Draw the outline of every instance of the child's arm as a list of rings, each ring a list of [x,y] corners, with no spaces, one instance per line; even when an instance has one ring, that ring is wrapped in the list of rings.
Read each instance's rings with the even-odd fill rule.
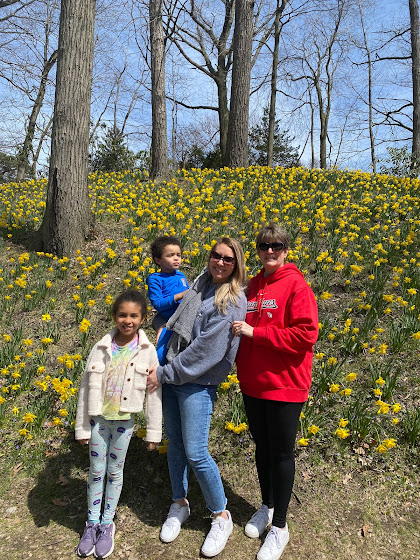
[[[158,313],[165,311],[169,309],[174,305],[175,300],[173,294],[164,297],[162,293],[162,289],[159,277],[153,274],[148,277],[147,281],[148,289],[148,296],[153,306]]]
[[[152,451],[156,450],[159,446],[159,443],[157,442],[148,442],[147,441],[146,446],[147,451]]]
[[[182,299],[187,292],[189,290],[185,290],[181,292],[174,295],[174,301],[177,302]]]
[[[79,390],[78,402],[75,423],[75,439],[79,441],[83,445],[89,442],[91,433],[90,418],[88,414],[88,395],[89,391],[88,382],[88,367],[95,349],[96,345],[91,351],[87,359]]]
[[[146,435],[145,440],[147,444],[153,444],[146,447],[150,450],[155,449],[162,438],[162,391],[160,386],[158,389],[152,392],[146,391],[145,407],[146,419]],[[158,364],[156,351],[153,347],[152,352],[151,366],[149,366],[149,369],[156,369]]]

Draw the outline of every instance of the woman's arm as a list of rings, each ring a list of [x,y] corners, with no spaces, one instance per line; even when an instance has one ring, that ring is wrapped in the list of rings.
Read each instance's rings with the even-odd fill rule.
[[[273,348],[292,354],[297,354],[311,350],[317,339],[318,335],[318,315],[315,297],[309,287],[305,287],[295,292],[287,309],[288,319],[288,326],[283,328],[275,325],[267,325],[253,328],[253,340],[256,345]]]

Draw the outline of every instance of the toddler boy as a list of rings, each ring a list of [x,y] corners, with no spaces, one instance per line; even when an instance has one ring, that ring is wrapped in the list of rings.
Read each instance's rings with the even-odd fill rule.
[[[170,236],[162,236],[155,239],[151,245],[151,251],[153,260],[160,268],[160,272],[150,274],[146,280],[148,287],[148,295],[151,302],[158,314],[153,322],[153,326],[157,332],[157,336],[156,349],[160,365],[165,365],[166,362],[167,344],[172,334],[172,331],[167,330],[165,324],[178,307],[180,301],[186,292],[189,286],[185,275],[181,272],[178,269],[182,261],[180,241],[176,237]]]

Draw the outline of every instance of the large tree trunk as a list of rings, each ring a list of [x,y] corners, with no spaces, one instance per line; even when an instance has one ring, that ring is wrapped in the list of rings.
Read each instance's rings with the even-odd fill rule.
[[[412,65],[413,99],[413,130],[412,153],[412,161],[411,168],[417,175],[420,159],[420,52],[419,21],[419,8],[417,0],[409,0],[410,19],[411,39]]]
[[[253,16],[254,0],[243,0],[236,3],[235,12],[235,25],[233,43],[234,55],[232,77],[231,96],[227,148],[227,164],[231,167],[248,167],[248,137],[249,115],[250,81],[253,31]]]
[[[162,21],[162,0],[149,0],[149,7],[150,40],[151,56],[151,81],[152,103],[152,134],[151,157],[151,177],[154,178],[164,176],[168,171],[167,140],[167,119],[166,102],[165,79],[165,48]]]
[[[56,49],[52,54],[48,60],[44,60],[44,65],[41,77],[41,80],[38,91],[31,113],[25,138],[19,157],[19,161],[16,181],[19,182],[23,180],[27,169],[29,168],[29,155],[32,150],[32,145],[34,137],[36,122],[44,100],[47,83],[48,75],[57,60],[58,51]]]
[[[95,0],[62,0],[61,5],[57,68],[56,88],[46,209],[42,227],[42,236],[44,249],[59,256],[68,255],[81,246],[89,230],[91,222],[91,213],[88,192],[88,158],[91,91],[94,39]]]

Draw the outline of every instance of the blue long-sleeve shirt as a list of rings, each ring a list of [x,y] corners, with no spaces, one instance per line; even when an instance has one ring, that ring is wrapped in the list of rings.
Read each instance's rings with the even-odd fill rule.
[[[167,321],[173,314],[181,302],[175,302],[174,297],[175,295],[188,289],[188,283],[184,274],[177,270],[172,273],[157,272],[149,275],[146,281],[148,288],[148,296],[153,306],[160,315]]]

